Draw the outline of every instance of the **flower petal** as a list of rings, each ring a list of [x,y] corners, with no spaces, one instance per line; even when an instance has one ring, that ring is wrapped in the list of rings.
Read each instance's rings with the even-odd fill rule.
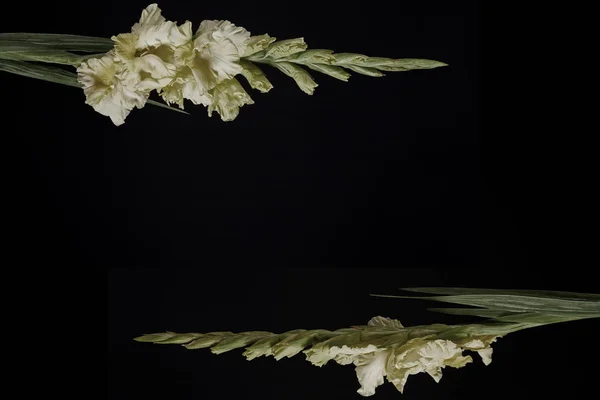
[[[442,376],[442,369],[447,366],[458,368],[463,366],[472,361],[471,357],[467,356],[462,356],[462,348],[456,345],[454,342],[446,340],[426,340],[418,338],[409,341],[407,344],[396,349],[393,356],[388,360],[387,371],[389,381],[393,383],[400,392],[403,392],[408,376],[423,372],[427,372],[438,383]]]
[[[486,366],[490,364],[492,362],[492,358],[493,348],[490,347],[485,349],[479,350],[477,350],[477,352],[480,356],[483,362]]]
[[[247,104],[254,104],[254,102],[241,85],[234,77],[218,84],[210,93],[213,97],[213,101],[208,107],[208,113],[209,117],[212,116],[212,112],[215,111],[219,113],[223,121],[232,121],[239,115],[239,108]]]
[[[194,41],[194,48],[196,52],[196,56],[191,67],[195,69],[199,69],[204,76],[203,80],[207,82],[212,81],[216,83],[230,78],[242,72],[242,68],[239,64],[240,58],[243,55],[246,48],[250,33],[243,28],[236,26],[227,21],[206,20],[201,23],[197,33],[197,37]],[[210,85],[206,88],[209,90],[215,87]]]
[[[101,114],[110,117],[114,124],[118,126],[124,123],[125,119],[133,108],[142,108],[145,104],[148,97],[147,93],[137,90],[138,76],[127,71],[122,63],[115,61],[113,51],[102,57],[90,59],[82,63],[77,69],[78,80],[82,85],[86,99],[86,104],[90,105]]]
[[[491,363],[493,350],[491,347],[491,343],[495,342],[498,337],[496,336],[487,335],[473,338],[470,338],[462,343],[459,342],[459,346],[463,347],[465,349],[475,351],[479,354],[482,360],[485,365],[489,365]]]
[[[170,34],[174,27],[176,28],[175,22],[168,21],[161,15],[161,9],[155,4],[151,4],[145,9],[143,11],[139,22],[133,25],[131,32],[136,35],[138,39],[136,45],[137,50],[149,47],[152,47],[170,43]]]
[[[192,74],[198,85],[200,93],[203,94],[214,88],[219,82],[219,77],[212,67],[212,60],[210,56],[196,52],[193,61],[189,65]]]
[[[147,54],[147,55],[140,57],[138,67],[142,71],[148,73],[150,77],[154,79],[169,78],[174,76],[176,72],[176,68],[173,64],[167,63],[161,58],[154,54]]]
[[[303,352],[307,355],[307,360],[317,366],[325,365],[328,361],[333,360],[342,365],[347,365],[355,362],[360,355],[369,354],[382,349],[370,344],[368,346],[358,347],[351,347],[346,345],[325,347],[315,346]]]
[[[186,21],[185,23],[179,26],[174,25],[170,33],[171,44],[176,47],[182,46],[192,41],[193,34],[192,31],[192,24],[190,21]]]
[[[114,51],[116,56],[121,60],[128,60],[133,59],[136,55],[136,46],[138,38],[136,34],[130,33],[125,33],[115,36],[110,37],[115,43]]]
[[[388,358],[392,355],[392,350],[384,350],[382,351],[378,351],[368,355],[363,355],[358,358],[356,362],[356,369],[357,377],[361,387],[357,392],[361,395],[366,397],[375,394],[375,389],[384,383],[384,378],[386,375],[386,369]]]

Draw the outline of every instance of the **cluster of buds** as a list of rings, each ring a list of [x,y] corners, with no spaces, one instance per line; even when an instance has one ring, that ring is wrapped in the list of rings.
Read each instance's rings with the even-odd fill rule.
[[[342,365],[354,365],[360,386],[357,392],[363,396],[371,396],[386,379],[402,393],[409,376],[423,372],[428,373],[437,383],[441,379],[443,367],[460,368],[473,361],[470,355],[463,355],[464,351],[477,352],[486,366],[490,364],[493,350],[490,344],[509,333],[550,324],[600,317],[600,294],[547,291],[454,288],[404,288],[409,291],[434,294],[426,297],[375,295],[381,297],[413,298],[451,303],[461,307],[430,309],[447,314],[486,318],[482,323],[450,325],[439,324],[405,327],[397,320],[378,316],[373,318],[365,325],[331,331],[325,330],[296,330],[278,334],[260,331],[239,333],[225,332],[179,334],[171,332],[143,335],[134,340],[162,344],[180,344],[189,349],[211,348],[212,353],[218,354],[238,348],[246,347],[244,354],[248,360],[263,356],[272,356],[278,360],[304,352],[308,361],[317,366],[322,366],[332,360]]]
[[[438,324],[423,326],[405,327],[397,320],[379,316],[371,319],[366,325],[332,331],[322,330],[296,330],[278,334],[262,331],[237,333],[225,332],[180,334],[169,332],[139,336],[136,340],[142,342],[151,342],[159,344],[180,344],[191,350],[210,347],[213,353],[218,354],[238,348],[246,347],[244,354],[248,360],[263,356],[272,356],[278,360],[304,353],[308,362],[320,367],[331,361],[344,365],[354,365],[360,387],[357,392],[363,396],[375,395],[375,388],[383,384],[385,379],[392,383],[402,393],[408,376],[424,372],[428,374],[437,382],[441,379],[443,367],[460,368],[473,361],[470,355],[463,355],[464,351],[478,352],[486,366],[491,362],[492,349],[489,345],[506,332],[506,328],[493,330],[488,327],[475,325],[457,326]]]
[[[184,113],[184,101],[205,106],[210,117],[216,111],[224,121],[232,121],[238,116],[240,107],[254,102],[236,77],[243,76],[251,88],[265,94],[274,87],[257,64],[267,65],[290,77],[304,93],[312,95],[318,85],[306,69],[310,69],[345,82],[350,78],[350,71],[372,77],[384,77],[384,73],[443,67],[445,63],[428,59],[371,57],[355,53],[339,53],[326,49],[309,49],[303,37],[279,40],[266,34],[253,36],[245,29],[225,20],[203,20],[194,34],[191,21],[180,24],[165,19],[157,4],[151,4],[143,10],[141,17],[128,33],[117,34],[110,39],[77,35],[26,33],[0,33],[0,70],[24,76],[83,89],[88,104],[101,114],[109,117],[115,125],[122,125],[132,110],[149,104]],[[67,65],[76,67],[76,73],[47,64]],[[165,102],[157,102],[149,97],[155,91]]]
[[[77,68],[77,80],[84,90],[86,102],[98,112],[109,117],[117,125],[122,125],[133,108],[141,108],[150,101],[149,96],[155,90],[168,105],[174,104],[183,109],[185,100],[207,107],[209,116],[216,111],[224,121],[231,121],[238,116],[240,107],[254,102],[235,76],[242,75],[253,89],[266,93],[273,87],[257,64],[267,64],[292,78],[303,92],[312,95],[317,85],[305,68],[345,81],[351,76],[346,70],[373,77],[384,76],[383,71],[391,72],[434,68],[447,65],[441,62],[424,59],[394,59],[351,53],[337,53],[324,49],[308,49],[303,37],[278,41],[267,34],[253,36],[245,29],[225,20],[204,20],[194,34],[189,20],[179,26],[176,22],[166,20],[155,3],[144,9],[138,23],[134,24],[130,32],[112,36],[112,50],[97,57],[86,58]],[[39,54],[28,52],[19,59],[40,60]],[[53,53],[53,60],[58,60],[58,55]],[[66,55],[60,54],[62,62]]]

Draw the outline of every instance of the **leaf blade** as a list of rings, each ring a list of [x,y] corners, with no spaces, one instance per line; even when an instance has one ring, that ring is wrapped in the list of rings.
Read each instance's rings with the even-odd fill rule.
[[[307,50],[307,45],[302,37],[300,38],[296,38],[283,40],[274,42],[267,47],[265,51],[264,57],[275,59],[292,56],[290,55]]]
[[[342,81],[347,82],[352,75],[346,71],[342,68],[337,66],[317,64],[306,64],[307,67],[313,70],[327,75]]]
[[[106,38],[77,35],[63,34],[24,33],[0,33],[0,43],[17,42],[28,44],[32,44],[70,51],[94,52],[103,53],[107,52],[113,48],[114,44],[111,39]]]
[[[23,61],[0,59],[0,71],[3,71],[27,77],[65,85],[73,87],[81,88],[81,85],[77,81],[76,74],[59,68],[42,65],[28,63]]]
[[[571,292],[565,291],[534,290],[512,289],[495,289],[473,288],[445,287],[412,287],[410,288],[400,288],[400,290],[423,293],[446,295],[457,295],[466,294],[464,295],[477,294],[517,295],[526,296],[540,297],[561,298],[567,300],[600,300],[600,294]]]
[[[374,68],[348,64],[349,65],[344,65],[344,67],[349,69],[360,74],[369,76],[374,77],[381,77],[386,75]]]
[[[9,44],[9,45],[0,43],[0,58],[3,59],[15,61],[26,61],[47,63],[77,66],[90,57],[88,56],[83,56],[75,54],[62,50],[49,48],[45,48],[37,46],[28,46]]]
[[[269,64],[278,69],[285,74],[293,79],[301,90],[307,94],[312,95],[315,89],[318,85],[312,78],[309,73],[297,65],[287,62],[273,62]]]
[[[378,297],[390,297],[437,301],[486,308],[494,310],[501,310],[517,312],[540,312],[544,313],[561,312],[570,312],[600,315],[600,302],[592,301],[586,301],[568,300],[544,297],[538,297],[511,295],[474,295],[422,296],[424,297],[412,296],[398,296],[376,295]]]
[[[273,86],[264,73],[257,65],[249,61],[245,60],[241,60],[240,63],[243,69],[241,73],[246,79],[252,88],[258,90],[263,93],[269,92],[273,87]]]
[[[398,59],[394,59],[379,57],[369,57],[364,61],[359,61],[355,63],[360,66],[378,68],[376,69],[391,71],[405,71],[419,69],[431,69],[449,65],[439,61],[427,59],[416,59],[410,58]]]

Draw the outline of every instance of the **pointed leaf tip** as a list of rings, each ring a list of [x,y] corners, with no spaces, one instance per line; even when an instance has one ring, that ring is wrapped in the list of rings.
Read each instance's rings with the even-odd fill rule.
[[[175,333],[171,332],[163,332],[161,333],[147,334],[136,337],[132,340],[134,340],[138,342],[152,342],[150,343],[166,340],[176,335]]]

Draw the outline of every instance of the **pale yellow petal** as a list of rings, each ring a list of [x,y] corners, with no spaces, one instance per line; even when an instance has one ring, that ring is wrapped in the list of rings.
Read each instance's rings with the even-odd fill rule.
[[[155,79],[159,79],[167,77],[174,77],[176,71],[176,67],[172,64],[166,63],[163,59],[158,56],[154,54],[149,54],[139,58],[139,66],[140,70],[148,73],[151,77]]]
[[[133,59],[136,55],[136,44],[138,39],[136,34],[131,33],[125,33],[115,36],[110,37],[115,43],[114,50],[117,57],[122,60],[128,60]]]
[[[215,30],[217,26],[221,21],[217,20],[203,20],[200,24],[196,32],[196,36],[199,37],[204,36],[211,35],[214,30]],[[204,39],[208,41],[211,39],[209,38]]]
[[[213,33],[213,37],[218,41],[223,40],[228,40],[234,45],[237,50],[238,58],[244,55],[250,35],[250,32],[243,28],[235,25],[228,21],[221,21],[219,25],[217,30]]]
[[[481,358],[483,362],[486,366],[490,364],[492,362],[492,358],[493,348],[489,347],[489,348],[478,350],[477,351]]]
[[[82,63],[77,69],[78,79],[82,86],[86,97],[86,104],[90,105],[101,114],[110,117],[115,125],[121,125],[134,107],[143,108],[149,95],[138,90],[139,76],[129,72],[122,63],[115,61],[113,52],[109,53],[101,58],[92,58]]]
[[[400,392],[403,392],[408,376],[424,372],[428,373],[437,383],[442,377],[442,369],[447,366],[459,368],[472,361],[471,357],[467,356],[462,356],[462,348],[458,346],[454,342],[446,340],[427,340],[418,338],[409,341],[404,345],[396,349],[393,356],[388,360],[387,371],[389,381],[393,383]]]
[[[203,94],[214,88],[219,82],[219,77],[212,67],[212,61],[209,55],[198,53],[197,52],[193,60],[190,64],[191,72],[193,75],[199,88],[200,94]]]
[[[239,64],[240,58],[244,53],[246,48],[250,33],[243,28],[235,26],[228,21],[205,20],[200,24],[194,44],[196,55],[190,67],[199,70],[198,74],[198,79],[204,83],[209,91],[217,83],[234,77],[236,75],[241,73],[243,69]]]
[[[151,4],[143,11],[139,22],[133,25],[131,32],[137,36],[136,49],[144,49],[144,48],[157,46],[170,43],[170,34],[176,24],[171,21],[166,21],[157,5],[158,4]]]
[[[186,21],[185,23],[179,26],[174,25],[170,33],[171,44],[175,47],[179,47],[184,45],[192,41],[193,34],[192,31],[192,24],[190,21]]]
[[[388,359],[391,354],[391,350],[384,350],[382,351],[378,351],[368,355],[362,355],[356,362],[356,367],[355,369],[359,383],[361,387],[357,392],[363,396],[370,396],[374,394],[376,388],[384,383],[384,378],[386,375],[386,368]]]

